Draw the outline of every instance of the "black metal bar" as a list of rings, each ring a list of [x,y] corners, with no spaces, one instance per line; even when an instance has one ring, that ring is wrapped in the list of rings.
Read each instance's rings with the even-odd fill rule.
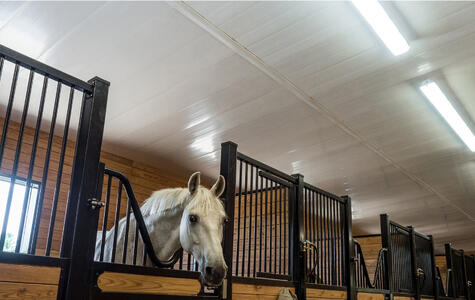
[[[274,273],[277,273],[277,238],[278,240],[277,233],[278,222],[277,219],[277,192],[279,187],[277,183],[273,183],[275,188],[273,192],[273,198],[274,218],[274,256],[273,254],[274,262],[274,266],[273,264],[274,269]]]
[[[225,199],[225,205],[226,213],[230,221],[225,225],[224,234],[225,237],[223,250],[225,262],[229,267],[226,274],[225,290],[220,289],[220,294],[221,298],[232,299],[232,273],[233,251],[234,221],[235,200],[236,178],[237,144],[230,142],[222,143],[220,174],[225,178],[226,184],[225,190],[222,197]]]
[[[95,87],[91,97],[86,97],[85,101],[89,103],[83,107],[87,114],[82,113],[78,135],[76,153],[83,153],[83,157],[76,157],[73,167],[82,169],[73,175],[71,185],[80,185],[79,194],[70,194],[68,205],[69,214],[75,215],[69,223],[65,223],[65,229],[72,225],[73,230],[72,243],[66,243],[64,237],[68,232],[63,232],[62,255],[70,255],[71,259],[65,296],[69,300],[81,300],[86,299],[93,281],[93,275],[91,271],[91,266],[93,262],[99,215],[99,209],[93,209],[88,205],[89,199],[100,197],[102,193],[102,186],[98,187],[98,181],[103,178],[103,164],[99,164],[104,126],[109,83],[99,78],[94,78],[89,82]]]
[[[247,197],[244,197],[244,208],[243,229],[243,239],[242,244],[243,244],[242,248],[243,250],[241,271],[241,275],[244,276],[245,274],[245,264],[246,254],[245,256],[246,250],[246,237],[247,207]],[[245,189],[245,193],[247,193],[248,173],[248,164],[246,161],[245,168],[245,184],[244,182]]]
[[[252,222],[253,198],[253,194],[250,194],[249,197],[249,233],[248,231],[249,237],[248,253],[247,270],[247,276],[250,277],[251,263],[252,258],[251,258],[252,238]],[[253,180],[254,168],[251,164],[250,173],[250,186],[249,188],[252,192],[253,188]],[[247,198],[246,201],[247,203]]]
[[[391,262],[392,252],[390,240],[390,228],[389,219],[387,214],[381,214],[380,216],[381,236],[382,248],[388,249],[387,250],[384,255],[384,259],[385,265],[383,278],[384,280],[383,287],[384,289],[393,291],[392,276],[392,260]]]
[[[284,280],[291,281],[291,276],[289,275],[277,274],[273,273],[257,272],[256,277],[261,278],[275,279],[280,280]]]
[[[283,187],[281,186],[280,185],[279,194],[280,192],[279,197],[279,274],[282,274],[282,268],[281,270],[282,262],[282,219],[282,191]]]
[[[239,270],[239,257],[240,249],[239,251],[240,241],[241,221],[241,214],[242,194],[242,176],[243,162],[239,161],[240,166],[239,169],[239,187],[238,204],[238,208],[237,229],[237,236],[236,257],[236,261],[235,274],[237,277]]]
[[[431,280],[432,280],[434,300],[438,300],[439,294],[439,288],[437,280],[437,273],[435,259],[434,240],[432,235],[429,235],[428,237],[430,241],[430,256],[431,262],[432,276]]]
[[[107,230],[108,217],[110,202],[111,188],[112,180],[112,176],[108,174],[108,178],[106,192],[106,198],[104,210],[101,240],[101,246],[100,261],[102,262],[104,259],[104,254],[105,242]]]
[[[13,50],[2,45],[0,45],[0,53],[5,59],[21,66],[28,69],[32,70],[36,73],[46,76],[57,81],[63,82],[65,85],[73,87],[81,91],[85,91],[92,94],[93,88],[92,83],[87,83],[81,80],[56,69],[49,66],[31,58]]]
[[[320,194],[328,197],[339,202],[344,205],[344,200],[340,197],[327,191],[321,189],[317,187],[307,183],[304,183],[305,188],[306,188],[315,192],[318,194]]]
[[[3,70],[4,60],[3,56],[0,55],[0,81],[1,83],[2,74]]]
[[[123,244],[122,263],[126,264],[127,254],[128,240],[130,225],[130,216],[131,204],[131,200],[128,196],[127,204],[126,221],[125,235]]]
[[[48,234],[47,243],[45,251],[45,255],[49,257],[51,248],[53,237],[56,214],[59,197],[63,170],[64,163],[64,159],[66,152],[66,148],[68,140],[68,136],[69,130],[71,113],[74,95],[74,89],[71,87],[70,92],[69,99],[63,134],[60,156],[57,173],[57,177],[54,197],[53,200]]]
[[[23,135],[26,124],[26,118],[27,118],[30,99],[32,82],[34,77],[34,73],[30,71],[27,90],[26,94],[25,99],[21,121],[19,132],[17,139],[16,149],[11,174],[10,182],[9,191],[5,208],[4,215],[3,224],[1,233],[0,238],[0,250],[3,250],[5,241],[11,205],[14,190],[21,151],[22,144],[23,140]],[[6,141],[6,135],[2,137],[2,141]],[[25,189],[28,189],[28,186],[25,186]],[[7,120],[4,121],[7,122]]]
[[[262,194],[263,182],[264,179],[261,175],[260,180],[261,191],[259,193],[260,216],[259,220],[260,222],[259,231],[260,231],[259,236],[259,272],[262,272],[262,238],[263,236],[262,231],[263,221],[262,223],[263,213],[263,192]],[[264,256],[265,258],[265,254],[264,252]]]
[[[114,263],[116,255],[117,243],[119,227],[120,207],[121,207],[122,187],[122,182],[119,182],[118,190],[117,194],[116,203],[115,217],[114,222],[114,228],[113,243],[111,257],[111,263]]]
[[[46,93],[48,81],[48,77],[44,77],[43,84],[37,116],[36,124],[31,153],[30,158],[30,162],[27,177],[25,184],[26,187],[24,197],[21,217],[20,220],[20,225],[17,237],[17,247],[15,252],[19,252],[24,231],[26,212],[30,195],[31,185],[32,178],[34,169],[34,165],[36,158],[37,147],[38,143],[40,130],[44,107]],[[0,63],[0,74],[1,72],[1,64],[3,61],[3,57]],[[30,240],[32,234],[30,232]]]
[[[12,79],[11,87],[7,106],[5,115],[4,120],[1,139],[0,142],[0,170],[3,162],[4,150],[7,138],[8,130],[13,104],[16,88],[18,77],[19,69],[19,65],[17,64],[16,63]],[[0,249],[3,249],[3,243],[2,246]]]
[[[465,259],[464,250],[460,250],[461,252],[462,267],[463,275],[463,284],[465,296],[467,300],[470,300],[470,292],[468,284],[467,273],[467,268]]]
[[[269,172],[263,171],[259,171],[259,176],[266,178],[278,184],[282,185],[286,187],[291,187],[292,184],[287,181],[280,178],[274,175]]]
[[[289,274],[288,265],[288,259],[287,252],[288,244],[287,240],[288,230],[288,222],[289,224],[288,217],[288,205],[289,193],[289,189],[287,186],[285,189],[284,209],[284,272],[285,274]]]
[[[346,268],[345,273],[345,281],[347,289],[347,300],[356,300],[357,298],[356,292],[355,273],[355,248],[353,243],[352,232],[352,221],[351,198],[348,196],[344,196],[341,198],[345,200],[345,226],[344,230],[345,234],[345,241],[344,239],[346,253],[345,254],[345,264]]]
[[[265,218],[264,222],[265,220],[264,230],[265,228],[264,237],[264,272],[268,271],[267,270],[267,245],[267,238],[268,226],[267,228],[268,222],[268,192],[269,194],[268,187],[268,180],[266,177],[265,182],[266,182],[265,187],[266,185],[265,194]]]
[[[237,158],[241,160],[243,160],[250,163],[255,166],[270,173],[288,181],[292,183],[296,183],[295,178],[289,175],[278,170],[258,161],[243,154],[239,152],[237,154]]]
[[[299,174],[295,174],[291,176],[295,179],[296,184],[294,186],[291,201],[292,205],[291,214],[290,213],[292,225],[290,235],[292,245],[290,254],[291,258],[291,272],[292,279],[296,284],[296,294],[298,299],[306,299],[306,288],[305,284],[306,280],[306,252],[304,248],[305,235],[304,220],[304,201],[303,197],[304,181],[303,175]]]
[[[253,262],[253,275],[255,278],[257,269],[256,266],[257,246],[257,229],[258,209],[258,205],[259,197],[258,199],[259,194],[255,192],[255,200],[254,205],[255,203],[254,220],[254,246],[253,255],[254,253]],[[258,190],[258,180],[259,176],[258,172],[258,168],[256,168],[255,185],[255,190]]]
[[[270,189],[269,210],[269,225],[270,223],[269,230],[269,272],[271,273],[273,269],[272,268],[273,264],[272,263],[273,254],[272,256],[273,236],[273,211],[274,207],[273,203],[274,195],[274,184],[271,180],[270,184],[271,190]],[[274,271],[275,273],[275,268]]]
[[[53,108],[53,112],[50,127],[46,152],[43,169],[42,180],[39,193],[37,202],[35,208],[35,215],[33,221],[32,239],[31,239],[28,253],[33,254],[35,253],[37,240],[43,205],[45,191],[49,168],[50,159],[54,134],[54,128],[55,128],[61,89],[61,83],[58,82],[56,90],[55,100]],[[71,183],[71,188],[73,185]]]
[[[417,274],[417,262],[416,249],[415,232],[414,228],[410,225],[408,228],[410,232],[410,259],[411,265],[412,281],[413,289],[415,293],[415,296],[416,300],[420,300],[421,298],[421,294],[419,281],[419,277]]]

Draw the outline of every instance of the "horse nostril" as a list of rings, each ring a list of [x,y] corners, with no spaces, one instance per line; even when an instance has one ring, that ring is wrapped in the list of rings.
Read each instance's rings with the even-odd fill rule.
[[[206,267],[205,269],[206,275],[211,276],[212,276],[212,271],[214,270],[210,267]]]

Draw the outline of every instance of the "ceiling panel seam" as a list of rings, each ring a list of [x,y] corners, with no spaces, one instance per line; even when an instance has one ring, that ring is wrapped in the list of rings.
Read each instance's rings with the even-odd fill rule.
[[[411,180],[428,191],[435,195],[446,203],[452,206],[471,221],[475,222],[474,218],[439,192],[432,186],[400,165],[390,157],[383,151],[379,149],[361,136],[358,132],[354,130],[337,117],[337,115],[316,101],[282,74],[275,68],[267,64],[260,58],[231,36],[208,20],[193,8],[183,1],[172,1],[167,3],[182,14],[192,22],[200,27],[233,51],[290,92],[306,104],[320,113],[346,133],[370,150],[382,158],[394,167],[400,171]]]

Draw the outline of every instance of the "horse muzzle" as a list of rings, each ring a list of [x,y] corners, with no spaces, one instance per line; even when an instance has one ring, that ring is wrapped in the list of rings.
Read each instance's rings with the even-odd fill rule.
[[[208,286],[217,286],[221,285],[224,278],[226,274],[227,268],[224,266],[206,266],[205,269],[204,284]]]

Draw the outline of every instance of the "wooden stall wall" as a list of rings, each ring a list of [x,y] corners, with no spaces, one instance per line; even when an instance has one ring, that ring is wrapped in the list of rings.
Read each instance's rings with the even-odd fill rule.
[[[360,243],[364,258],[370,279],[373,280],[375,271],[377,262],[378,254],[381,248],[381,235],[376,235],[374,236],[367,236],[355,237],[354,239]]]
[[[444,291],[447,291],[446,284],[447,270],[447,266],[446,259],[445,255],[436,255],[435,257],[435,261],[437,268],[438,266],[440,271],[442,283],[444,287]]]

